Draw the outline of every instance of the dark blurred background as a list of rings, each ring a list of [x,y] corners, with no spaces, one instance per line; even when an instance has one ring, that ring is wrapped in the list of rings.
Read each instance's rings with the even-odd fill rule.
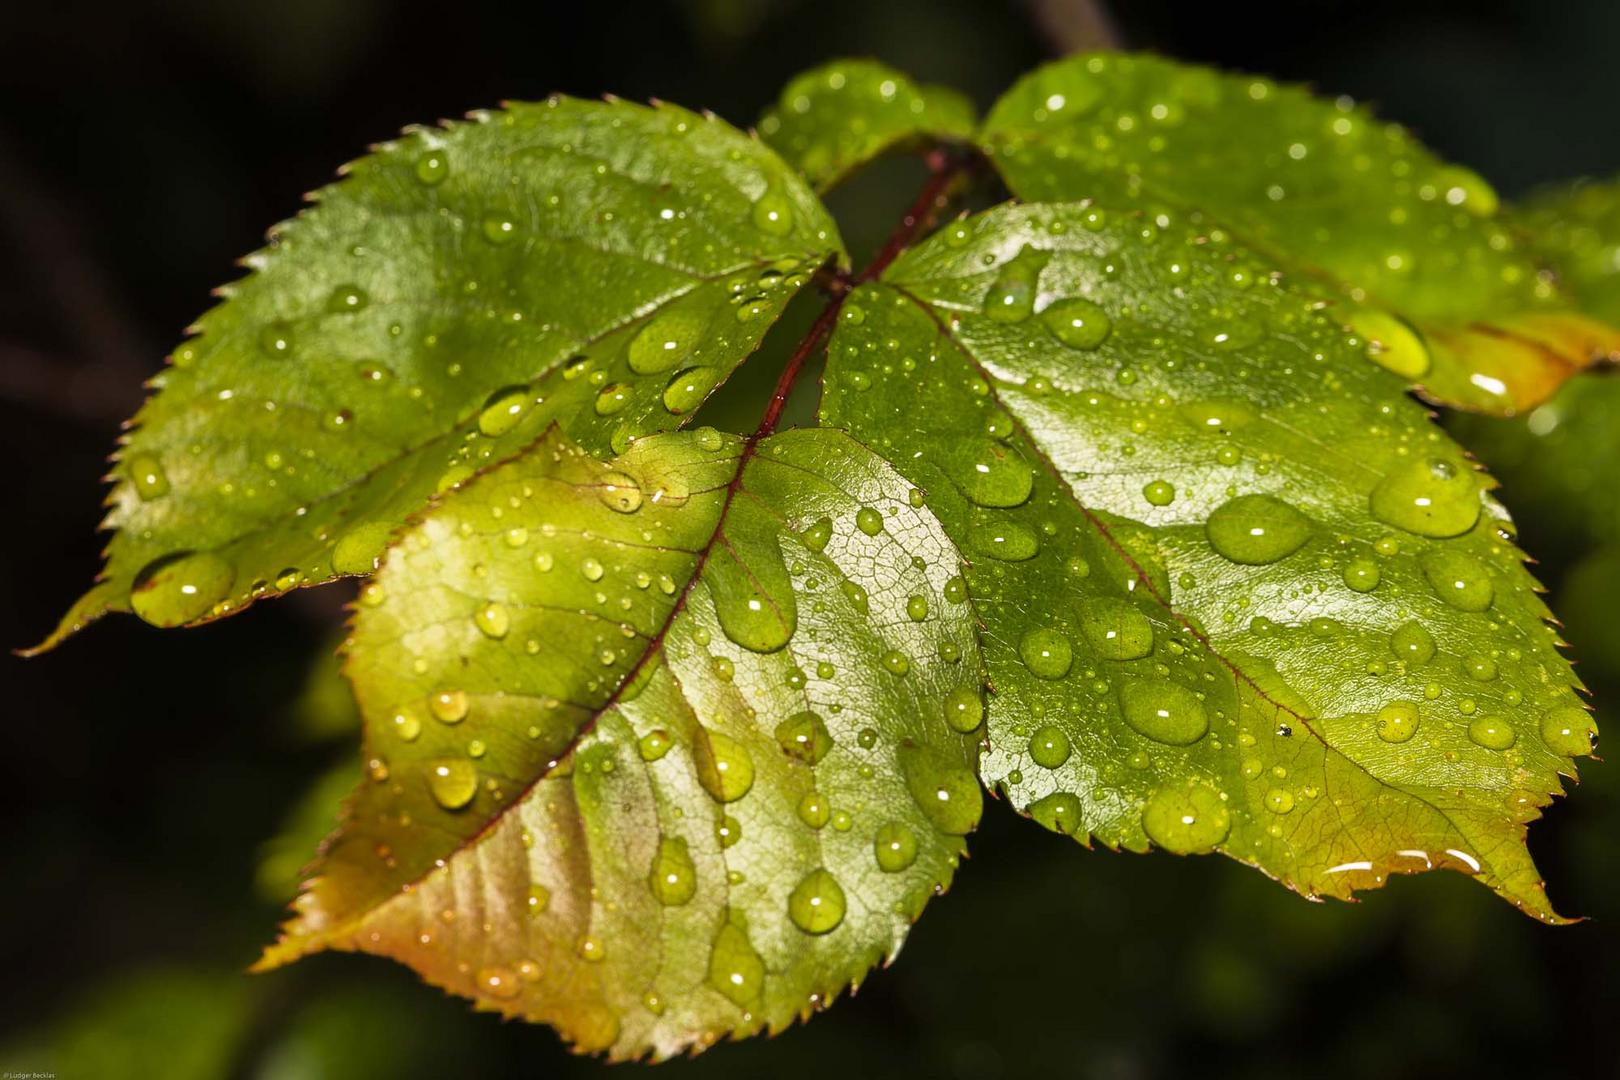
[[[0,644],[37,641],[96,570],[103,461],[148,376],[240,257],[344,161],[405,125],[550,91],[665,98],[749,124],[792,72],[839,55],[872,55],[988,102],[1032,65],[1099,39],[1095,8],[1062,0],[707,0],[569,5],[325,0],[53,3],[11,4],[0,19],[0,471],[11,488],[0,588]],[[349,589],[338,585],[196,631],[165,634],[116,616],[41,660],[0,659],[6,813],[0,868],[0,1069],[52,1068],[65,1080],[101,1076],[302,1078],[595,1075],[602,1066],[567,1056],[550,1031],[480,1016],[384,961],[328,955],[268,976],[245,975],[333,804],[354,754],[353,720],[326,664]],[[1546,929],[1455,874],[1396,881],[1358,905],[1310,905],[1229,861],[1088,853],[994,806],[953,892],[928,910],[898,964],[812,1024],[661,1067],[656,1076],[1021,1077],[1620,1075],[1611,1014],[1620,995],[1620,774],[1594,762],[1576,795],[1531,832],[1559,908],[1592,919],[1571,929]],[[1368,100],[1513,196],[1542,181],[1620,169],[1613,77],[1620,9],[1612,0],[1190,3],[1118,0],[1108,17],[1126,45],[1275,75]],[[853,248],[871,247],[911,192],[884,182],[896,164],[835,201]],[[1582,539],[1530,520],[1524,534],[1554,590],[1582,553]],[[1596,686],[1610,729],[1620,726],[1620,686]]]

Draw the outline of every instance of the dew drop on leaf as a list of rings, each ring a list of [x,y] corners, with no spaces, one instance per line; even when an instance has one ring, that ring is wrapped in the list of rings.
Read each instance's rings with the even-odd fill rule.
[[[1275,562],[1298,550],[1310,536],[1312,529],[1310,520],[1294,507],[1272,496],[1257,494],[1236,497],[1224,503],[1213,512],[1206,523],[1206,534],[1212,547],[1222,556],[1233,562],[1246,565],[1262,565]]]
[[[861,532],[869,536],[876,536],[883,532],[885,527],[882,514],[873,507],[861,507],[856,513],[856,525]]]
[[[914,863],[918,852],[918,842],[912,831],[904,824],[897,822],[888,822],[879,828],[874,837],[874,855],[879,868],[885,873],[895,873],[906,869]]]
[[[165,556],[151,562],[136,575],[131,589],[130,602],[135,613],[148,624],[165,628],[176,627],[203,617],[227,596],[235,577],[235,570],[224,558],[210,551]]]
[[[1422,565],[1426,578],[1437,594],[1449,605],[1465,612],[1482,612],[1490,607],[1494,599],[1494,584],[1488,569],[1473,557],[1456,552],[1441,550],[1423,557]]]
[[[1219,792],[1204,782],[1195,782],[1189,785],[1161,788],[1150,797],[1143,811],[1142,820],[1144,830],[1152,841],[1165,850],[1178,854],[1200,854],[1210,852],[1226,838],[1231,828],[1231,815]]]
[[[1396,700],[1382,706],[1375,719],[1375,730],[1382,740],[1392,743],[1403,743],[1411,739],[1420,725],[1420,711],[1417,704],[1408,700]]]
[[[691,900],[696,891],[697,873],[685,839],[665,836],[661,838],[649,874],[649,888],[659,903],[665,906],[680,906]]]
[[[631,341],[627,349],[626,357],[629,368],[639,374],[656,374],[675,368],[692,353],[707,326],[707,318],[692,312],[681,310],[669,310],[657,316],[644,326]]]
[[[426,773],[429,787],[434,800],[446,810],[457,810],[466,806],[472,801],[477,789],[477,770],[470,762],[463,759],[442,759],[426,763]]]
[[[813,711],[807,710],[796,714],[781,722],[775,729],[775,736],[784,753],[791,757],[811,765],[819,763],[833,747],[834,742],[821,716]]]
[[[478,417],[477,424],[480,432],[487,437],[497,437],[515,428],[530,404],[531,394],[527,386],[512,386],[495,392],[488,398]]]
[[[1104,659],[1124,661],[1146,657],[1153,649],[1154,633],[1150,620],[1128,601],[1112,597],[1100,597],[1083,602],[1080,609],[1080,624],[1082,633],[1095,654]]]
[[[466,717],[469,709],[468,695],[460,689],[442,689],[428,696],[429,711],[440,721],[449,724],[456,724]]]
[[[973,527],[969,534],[969,545],[975,552],[1003,561],[1024,561],[1034,558],[1040,551],[1040,541],[1034,532],[1021,524],[1014,522],[1003,522],[992,525],[981,525]]]
[[[751,789],[754,779],[754,763],[746,747],[741,743],[722,733],[700,728],[693,742],[692,750],[699,782],[718,803],[730,803],[743,797]]]
[[[1375,517],[1387,524],[1418,535],[1434,538],[1447,538],[1461,535],[1473,527],[1481,514],[1481,503],[1474,471],[1465,465],[1456,465],[1444,459],[1422,459],[1405,462],[1386,475],[1373,490],[1369,498],[1369,508]]]
[[[818,868],[804,877],[789,895],[788,910],[790,918],[800,930],[813,935],[825,934],[836,928],[844,919],[846,908],[846,898],[842,888],[834,876],[824,868]]]
[[[379,555],[384,550],[395,526],[383,520],[358,524],[341,535],[333,548],[331,557],[333,570],[339,574],[362,575],[369,574],[375,569]]]
[[[479,608],[474,615],[474,621],[478,629],[486,636],[492,639],[503,639],[510,630],[510,615],[504,604],[494,601],[490,601]]]
[[[791,232],[793,225],[792,205],[786,196],[773,189],[768,191],[753,204],[751,215],[754,226],[762,232],[771,236],[783,236]]]
[[[1550,710],[1543,717],[1540,724],[1541,737],[1545,745],[1554,753],[1568,757],[1588,755],[1595,751],[1597,740],[1597,731],[1590,713],[1578,707],[1566,706]]]
[[[759,997],[763,989],[765,973],[763,962],[744,930],[728,920],[718,931],[711,947],[708,971],[708,984],[740,1008],[747,1007]]]
[[[1204,737],[1208,730],[1208,716],[1205,708],[1194,692],[1178,684],[1160,680],[1128,678],[1120,682],[1119,696],[1124,717],[1130,726],[1144,736],[1169,745],[1190,745]]]
[[[704,366],[685,368],[673,376],[663,391],[662,400],[667,411],[675,415],[681,415],[693,410],[702,402],[721,374],[720,369]]]
[[[1470,722],[1468,730],[1469,739],[1480,746],[1493,750],[1506,750],[1516,742],[1516,732],[1503,718],[1480,715]]]
[[[963,685],[955,688],[947,694],[944,705],[944,715],[947,723],[953,730],[966,734],[977,731],[983,722],[984,714],[984,706],[981,693],[978,687]]]
[[[1046,627],[1027,632],[1019,642],[1019,654],[1026,668],[1034,675],[1042,679],[1053,680],[1062,678],[1069,670],[1072,664],[1072,647],[1068,639],[1060,632]]]
[[[627,474],[619,471],[611,471],[602,475],[597,482],[601,502],[610,509],[619,513],[635,513],[643,504],[644,496],[636,480]]]
[[[1062,344],[1074,349],[1089,350],[1097,348],[1108,336],[1112,328],[1112,323],[1108,315],[1099,305],[1081,298],[1070,298],[1054,302],[1041,313],[1041,321]]]
[[[994,508],[1009,508],[1021,505],[1029,499],[1033,488],[1033,471],[1015,450],[996,442],[985,441],[968,460],[959,477],[959,483],[967,497],[979,506]]]
[[[127,463],[128,474],[139,497],[143,500],[149,500],[161,497],[170,491],[169,482],[159,457],[144,453],[132,456]]]
[[[1048,724],[1041,727],[1030,737],[1028,748],[1031,759],[1038,765],[1047,769],[1056,769],[1070,758],[1071,746],[1068,736],[1057,726]]]
[[[1390,650],[1397,658],[1405,661],[1411,666],[1421,666],[1428,663],[1435,653],[1436,645],[1433,637],[1423,625],[1414,621],[1408,621],[1397,628],[1390,636]]]

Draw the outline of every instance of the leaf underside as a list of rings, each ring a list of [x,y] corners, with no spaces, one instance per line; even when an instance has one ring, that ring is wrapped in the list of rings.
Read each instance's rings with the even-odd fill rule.
[[[866,60],[838,60],[803,73],[787,83],[776,105],[762,116],[759,127],[762,137],[805,176],[816,190],[825,192],[866,164],[894,148],[934,142],[967,142],[973,135],[977,119],[972,105],[960,92],[941,86],[920,86],[901,73],[878,62]]]
[[[768,438],[748,457],[741,439],[707,430],[642,438],[613,463],[598,462],[554,431],[522,456],[446,496],[400,537],[360,600],[347,660],[363,711],[370,778],[354,795],[283,938],[260,963],[270,967],[324,947],[391,955],[480,1006],[554,1024],[577,1047],[621,1057],[665,1056],[728,1036],[780,1028],[822,1006],[896,951],[925,902],[948,884],[980,808],[973,739],[947,723],[947,705],[978,711],[983,678],[955,550],[904,479],[842,432],[804,429]]]
[[[1113,205],[1160,203],[1175,211],[1203,210],[1211,222],[1338,305],[1335,317],[1367,341],[1372,358],[1414,383],[1434,402],[1506,415],[1537,405],[1573,373],[1601,356],[1620,354],[1620,331],[1574,310],[1536,254],[1500,217],[1496,193],[1474,172],[1441,162],[1398,125],[1384,124],[1345,97],[1329,102],[1302,89],[1141,55],[1093,54],[1053,62],[1022,80],[991,111],[980,137],[1013,193],[1028,201],[1094,199]]]
[[[1368,363],[1310,296],[1279,285],[1262,258],[1180,219],[1071,204],[1000,208],[957,224],[901,257],[881,280],[855,292],[830,349],[823,415],[897,462],[964,550],[992,691],[982,777],[1048,828],[1132,850],[1224,851],[1310,896],[1338,896],[1437,865],[1467,871],[1535,917],[1557,922],[1522,839],[1594,732],[1490,481],[1403,393],[1400,379]]]
[[[224,301],[197,321],[194,337],[175,352],[119,452],[106,527],[114,530],[102,576],[42,647],[48,647],[108,610],[131,610],[159,626],[191,624],[239,609],[259,597],[370,570],[392,531],[433,494],[529,444],[553,422],[594,454],[622,448],[632,436],[679,426],[753,348],[812,270],[843,250],[835,227],[807,186],[766,147],[715,118],[672,107],[558,98],[474,115],[470,122],[413,131],[347,167],[345,180],[312,196],[316,205],[272,232],[269,247],[244,261],[252,273],[221,291]]]

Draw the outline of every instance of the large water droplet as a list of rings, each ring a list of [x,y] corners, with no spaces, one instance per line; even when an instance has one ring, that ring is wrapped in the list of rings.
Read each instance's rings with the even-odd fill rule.
[[[693,754],[699,781],[707,792],[718,802],[727,803],[735,801],[747,794],[754,781],[754,764],[746,746],[722,733],[700,728],[693,742]]]
[[[999,274],[984,298],[983,309],[988,318],[1001,322],[1018,322],[1028,318],[1032,312],[1038,289],[1038,278],[1050,255],[1026,246]]]
[[[1311,521],[1294,507],[1270,495],[1255,494],[1236,497],[1224,503],[1212,513],[1206,524],[1206,534],[1212,547],[1231,562],[1247,565],[1261,565],[1275,562],[1291,554],[1305,543],[1312,531]]]
[[[966,734],[977,731],[983,721],[985,711],[981,692],[977,686],[962,685],[955,688],[947,694],[944,704],[944,715],[947,723],[953,730]]]
[[[681,415],[691,411],[699,406],[722,374],[719,368],[706,366],[698,366],[682,370],[672,377],[662,394],[662,400],[665,407],[671,414]]]
[[[982,811],[982,793],[976,774],[964,767],[945,763],[920,747],[902,746],[900,757],[909,792],[921,811],[938,830],[949,835],[966,835],[976,826]]]
[[[1568,757],[1588,755],[1595,751],[1598,733],[1591,714],[1584,709],[1574,706],[1566,706],[1552,709],[1543,716],[1540,725],[1541,739],[1553,753]]]
[[[461,809],[470,803],[477,792],[477,770],[468,760],[456,758],[431,761],[427,763],[427,780],[432,796],[439,805],[448,810]]]
[[[843,890],[832,874],[824,868],[818,868],[803,878],[790,894],[788,908],[790,918],[799,929],[810,934],[820,935],[835,929],[843,920],[846,909],[846,899]]]
[[[139,497],[143,500],[151,500],[165,495],[170,489],[167,477],[159,458],[152,454],[143,453],[134,455],[127,462],[128,475]]]
[[[776,725],[775,735],[784,752],[788,755],[811,765],[819,763],[833,747],[834,742],[821,716],[815,712],[807,710],[796,714]]]
[[[1124,716],[1129,725],[1144,736],[1169,745],[1189,745],[1201,739],[1208,730],[1208,717],[1204,706],[1194,692],[1178,684],[1160,680],[1128,678],[1121,681],[1119,695]]]
[[[1165,850],[1179,854],[1198,854],[1210,852],[1226,838],[1231,828],[1231,815],[1219,792],[1205,783],[1196,782],[1189,785],[1161,788],[1148,800],[1142,815],[1143,827],[1149,838]]]
[[[1423,666],[1435,655],[1436,645],[1434,638],[1424,626],[1414,621],[1409,621],[1398,627],[1390,636],[1390,650],[1399,659],[1405,660],[1410,666]]]
[[[479,415],[477,423],[481,433],[488,437],[497,437],[515,428],[531,402],[531,394],[527,386],[513,386],[492,393]]]
[[[659,903],[665,906],[685,905],[694,895],[696,888],[696,869],[688,849],[687,840],[676,837],[662,837],[649,872],[649,888]]]
[[[1154,633],[1150,620],[1127,600],[1110,597],[1100,597],[1081,602],[1080,615],[1081,631],[1092,649],[1100,658],[1123,661],[1137,659],[1148,655],[1153,649]]]
[[[626,473],[610,470],[600,476],[597,482],[599,498],[602,503],[612,510],[619,513],[633,513],[643,505],[643,494],[636,480]]]
[[[1417,380],[1427,373],[1431,365],[1431,355],[1422,337],[1404,321],[1389,313],[1375,309],[1364,308],[1351,311],[1347,317],[1347,326],[1367,343],[1367,355],[1380,365],[1408,380]]]
[[[754,203],[751,213],[753,223],[760,231],[772,236],[783,236],[793,230],[793,206],[786,196],[771,188]]]
[[[627,349],[627,363],[631,370],[639,374],[655,374],[674,368],[691,355],[707,327],[708,318],[696,312],[676,309],[663,312],[646,324],[632,339]]]
[[[830,518],[822,517],[808,526],[801,532],[800,537],[806,548],[813,552],[820,553],[824,551],[830,541],[833,531],[833,525]]]
[[[1032,530],[1016,522],[998,522],[973,527],[969,534],[969,545],[975,552],[1003,561],[1024,561],[1036,556],[1041,548],[1039,538]]]
[[[718,932],[711,947],[708,971],[708,983],[739,1008],[747,1008],[759,998],[763,989],[765,972],[762,959],[751,943],[745,931],[728,920]]]
[[[1028,812],[1032,819],[1051,831],[1064,835],[1074,835],[1082,825],[1082,809],[1079,799],[1072,793],[1059,791],[1046,795],[1029,806]]]
[[[1478,745],[1493,750],[1506,750],[1516,742],[1516,732],[1502,717],[1481,716],[1474,719],[1470,724],[1468,730],[1469,738]]]
[[[1046,627],[1027,632],[1019,642],[1020,657],[1028,670],[1039,678],[1051,680],[1062,678],[1069,670],[1072,664],[1072,647],[1068,639],[1060,632]]]
[[[899,822],[889,822],[878,828],[874,838],[874,853],[876,861],[881,870],[887,873],[903,871],[914,863],[918,853],[918,842],[911,829]]]
[[[726,636],[738,645],[757,653],[770,653],[781,649],[791,640],[796,624],[796,608],[780,606],[763,593],[743,588],[740,583],[732,582],[728,588],[713,590],[716,615]]]
[[[1083,350],[1095,349],[1107,338],[1112,328],[1110,317],[1099,305],[1079,297],[1055,301],[1040,314],[1041,321],[1058,340],[1068,347]]]
[[[1033,486],[1033,471],[1015,450],[1003,444],[986,440],[978,445],[959,472],[958,481],[966,496],[981,507],[1004,508],[1019,506],[1029,499]]]
[[[1481,512],[1481,503],[1474,471],[1465,465],[1455,465],[1443,459],[1420,459],[1403,463],[1385,476],[1372,491],[1368,501],[1372,514],[1385,523],[1415,534],[1433,538],[1446,538],[1461,535],[1473,527]]]
[[[1049,769],[1056,769],[1067,761],[1071,752],[1071,744],[1067,735],[1057,726],[1049,724],[1041,727],[1030,737],[1028,748],[1031,759],[1039,766]]]
[[[351,528],[340,537],[333,548],[331,558],[334,572],[341,574],[361,575],[370,574],[376,568],[378,556],[385,548],[395,525],[384,521],[373,521],[359,524]]]
[[[211,552],[196,552],[165,556],[150,563],[137,574],[131,587],[130,602],[135,614],[151,625],[167,628],[179,626],[196,620],[210,613],[216,604],[225,599],[234,580],[235,570],[225,559]]]
[[[1414,702],[1406,700],[1397,700],[1387,704],[1380,709],[1375,720],[1375,730],[1382,740],[1392,743],[1403,743],[1411,739],[1416,732],[1421,722],[1419,706]]]
[[[510,629],[510,615],[504,604],[494,601],[490,601],[479,608],[474,614],[474,621],[478,629],[487,637],[498,640],[504,638]]]
[[[1448,604],[1462,611],[1479,612],[1489,609],[1494,599],[1494,584],[1488,569],[1476,559],[1461,553],[1443,550],[1431,553],[1423,558],[1422,565],[1426,578],[1439,596]]]

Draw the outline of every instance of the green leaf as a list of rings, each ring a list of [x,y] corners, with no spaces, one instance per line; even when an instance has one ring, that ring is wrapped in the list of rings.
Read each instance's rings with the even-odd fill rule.
[[[1420,387],[1432,401],[1506,415],[1544,401],[1565,378],[1600,355],[1620,353],[1620,331],[1575,311],[1535,256],[1499,218],[1497,194],[1472,171],[1440,161],[1399,126],[1383,123],[1345,97],[1330,102],[1262,78],[1230,75],[1143,55],[1090,54],[1052,63],[1020,81],[992,110],[980,137],[1014,194],[1031,201],[1091,198],[1112,206],[1146,200],[1208,215],[1205,231],[1218,230],[1254,247],[1298,283],[1339,301],[1335,316],[1368,343],[1371,357]]]
[[[875,61],[844,58],[800,74],[785,86],[776,106],[766,112],[759,123],[759,133],[819,191],[827,191],[855,171],[894,148],[932,142],[966,142],[972,137],[977,120],[972,103],[957,91],[941,86],[920,86],[900,72]]]
[[[755,346],[808,274],[842,248],[835,227],[808,188],[767,148],[716,119],[679,109],[554,98],[542,104],[521,104],[438,129],[416,129],[348,167],[346,180],[314,195],[315,206],[272,232],[269,248],[245,260],[252,274],[221,291],[226,300],[197,321],[196,336],[175,352],[118,456],[107,526],[115,530],[102,580],[71,609],[46,647],[109,610],[131,610],[159,626],[191,624],[239,609],[256,598],[370,569],[392,530],[430,496],[528,444],[555,421],[594,453],[623,447],[631,435],[678,426]]]
[[[484,1007],[551,1023],[577,1046],[617,1057],[666,1056],[728,1035],[778,1029],[820,1007],[895,951],[925,902],[948,883],[981,807],[973,739],[948,724],[948,715],[978,714],[982,676],[955,549],[900,475],[841,432],[802,429],[757,444],[705,430],[639,439],[616,461],[601,464],[553,431],[521,457],[444,496],[390,551],[362,597],[348,658],[363,716],[370,781],[355,794],[284,939],[265,953],[265,967],[326,947],[391,955]]]
[[[1130,850],[1224,851],[1309,896],[1344,896],[1398,874],[1442,866],[1467,871],[1531,914],[1556,922],[1523,842],[1525,827],[1588,748],[1589,719],[1489,481],[1402,391],[1402,380],[1368,363],[1310,296],[1280,285],[1256,255],[1188,220],[1074,205],[1001,208],[943,230],[852,295],[830,349],[824,415],[899,464],[965,551],[992,692],[982,776],[1048,828]]]
[[[1620,322],[1620,185],[1613,181],[1586,181],[1542,191],[1514,210],[1516,222],[1555,263],[1562,284],[1590,313],[1613,322]]]

